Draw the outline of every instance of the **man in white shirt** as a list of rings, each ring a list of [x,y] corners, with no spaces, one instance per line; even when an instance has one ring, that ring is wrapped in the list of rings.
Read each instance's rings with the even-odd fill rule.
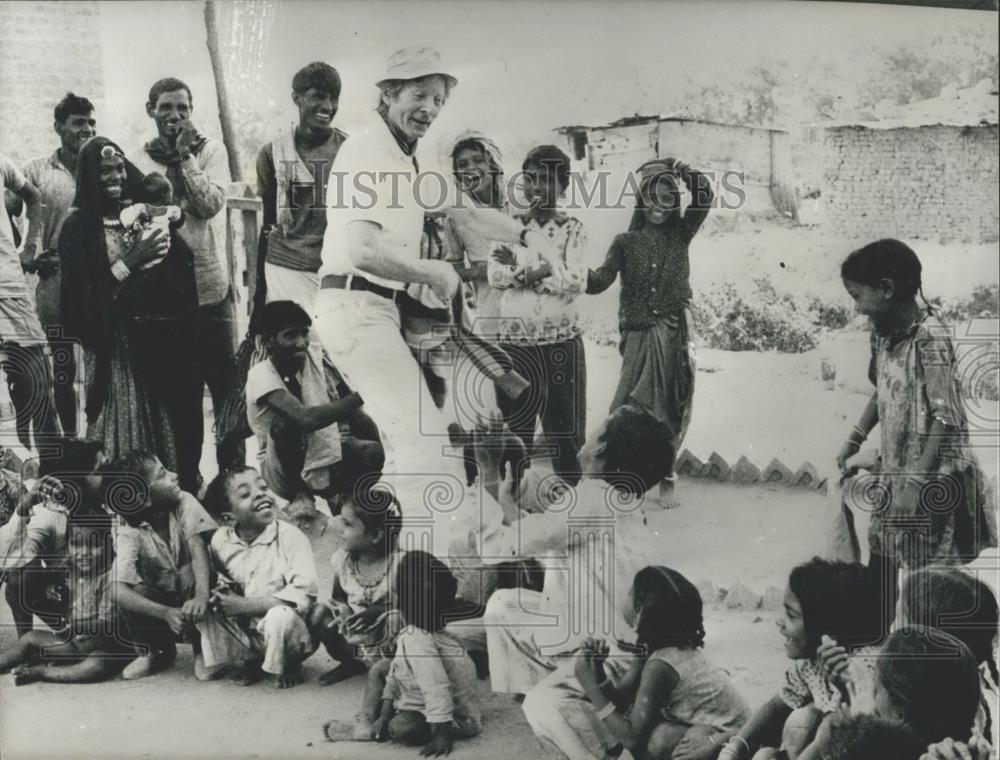
[[[458,517],[452,510],[476,494],[467,493],[460,459],[448,458],[441,449],[447,445],[447,420],[432,401],[419,367],[399,330],[407,285],[426,285],[443,304],[449,304],[460,282],[454,268],[447,261],[419,258],[427,206],[444,207],[449,218],[486,238],[503,242],[522,242],[521,225],[495,209],[475,208],[467,198],[439,197],[454,185],[446,179],[420,175],[416,146],[440,112],[457,80],[441,66],[439,54],[430,48],[405,48],[392,55],[379,87],[378,121],[365,131],[346,139],[336,158],[327,191],[327,227],[322,255],[321,288],[316,302],[314,326],[335,364],[362,395],[386,442],[386,476],[399,495],[405,514],[427,518],[439,535],[434,540],[440,555],[448,537],[440,534]],[[462,588],[459,595],[469,600],[473,590]]]

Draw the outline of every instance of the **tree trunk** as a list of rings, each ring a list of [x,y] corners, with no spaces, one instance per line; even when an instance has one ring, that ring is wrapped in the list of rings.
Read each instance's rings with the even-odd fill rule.
[[[205,0],[204,12],[207,35],[207,44],[216,87],[219,115],[224,143],[227,150],[231,178],[234,182],[242,180],[238,150],[234,133],[223,67],[219,47],[215,4],[214,0]]]

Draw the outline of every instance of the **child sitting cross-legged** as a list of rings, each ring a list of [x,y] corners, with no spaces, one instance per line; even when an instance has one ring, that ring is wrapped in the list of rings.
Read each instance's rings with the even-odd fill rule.
[[[343,544],[331,557],[334,573],[330,599],[314,606],[309,625],[339,666],[319,677],[322,684],[333,684],[367,672],[368,678],[361,713],[354,722],[329,721],[323,729],[330,741],[371,739],[372,724],[377,716],[388,670],[395,650],[396,635],[402,626],[400,613],[391,607],[390,586],[399,558],[404,554],[397,547],[402,521],[400,505],[390,490],[384,487],[359,484],[350,497],[344,501],[340,513],[333,521],[332,526]]]
[[[195,676],[201,680],[205,675],[195,624],[204,617],[209,601],[209,561],[203,533],[215,531],[217,525],[194,496],[181,490],[176,474],[167,470],[157,457],[148,451],[136,450],[108,465],[104,474],[105,507],[119,516],[115,531],[114,595],[127,624],[129,640],[145,649],[147,653],[125,668],[122,675],[126,680],[144,677],[172,666],[176,658],[178,640],[189,640],[195,649]]]
[[[306,625],[305,617],[317,594],[317,577],[312,549],[307,537],[295,526],[277,519],[275,501],[261,475],[253,468],[245,467],[222,473],[213,480],[206,491],[205,506],[221,524],[210,542],[210,561],[219,581],[212,595],[209,611],[198,625],[201,635],[205,666],[215,673],[225,664],[240,664],[234,679],[239,685],[251,685],[267,673],[277,676],[277,688],[286,688],[302,682],[302,662],[315,651],[316,645]]]
[[[398,635],[395,653],[382,697],[381,711],[373,726],[373,737],[380,742],[389,739],[405,744],[423,746],[422,756],[449,754],[454,738],[472,738],[481,732],[481,713],[476,692],[476,668],[459,639],[444,630],[450,610],[454,605],[457,581],[448,568],[434,556],[422,551],[405,553],[397,564],[393,592],[397,607],[407,625]]]
[[[15,685],[22,685],[38,681],[65,683],[87,683],[105,680],[118,673],[134,656],[133,650],[124,644],[111,593],[111,574],[109,570],[114,556],[111,544],[111,518],[106,515],[88,515],[70,523],[68,547],[69,572],[71,576],[68,624],[61,632],[34,630],[27,633],[12,646],[0,653],[0,673],[15,667]]]
[[[630,665],[620,679],[608,678],[604,666],[610,651],[604,640],[588,639],[574,658],[574,672],[587,700],[577,703],[575,713],[582,720],[573,720],[566,704],[544,698],[555,683],[565,690],[571,688],[558,672],[527,694],[523,708],[535,733],[571,758],[591,757],[590,748],[607,747],[612,755],[620,746],[647,760],[714,760],[721,746],[749,718],[750,710],[727,673],[713,663],[703,652],[705,634],[700,593],[685,577],[673,569],[649,565],[638,572],[629,593],[626,616],[635,633],[640,653],[631,657]]]

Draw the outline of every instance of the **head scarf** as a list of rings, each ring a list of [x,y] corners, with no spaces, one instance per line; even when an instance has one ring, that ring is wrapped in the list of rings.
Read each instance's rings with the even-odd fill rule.
[[[640,196],[645,195],[654,183],[666,182],[675,193],[680,193],[681,178],[673,165],[661,159],[656,159],[647,162],[640,166],[636,173],[639,181]],[[640,197],[636,201],[636,207],[628,231],[640,230],[645,224],[645,207]]]
[[[502,208],[508,204],[503,192],[504,188],[504,174],[502,166],[502,153],[494,141],[478,131],[472,130],[467,130],[458,135],[452,144],[449,154],[454,172],[456,155],[459,148],[470,143],[478,146],[485,154],[493,172],[493,180],[494,184],[493,195],[494,200],[500,202]]]
[[[73,206],[77,209],[89,220],[99,221],[103,214],[104,198],[100,180],[102,151],[108,146],[125,160],[126,177],[122,192],[121,202],[127,204],[129,200],[141,196],[144,174],[128,160],[118,145],[106,137],[96,136],[89,140],[81,147],[78,158],[76,188]]]

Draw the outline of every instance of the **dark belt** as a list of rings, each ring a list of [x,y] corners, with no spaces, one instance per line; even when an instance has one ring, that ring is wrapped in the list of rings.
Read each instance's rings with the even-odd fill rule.
[[[397,290],[378,285],[369,281],[362,276],[354,275],[325,275],[321,281],[320,289],[344,289],[354,291],[367,291],[392,301],[397,301],[405,292],[401,290]]]

